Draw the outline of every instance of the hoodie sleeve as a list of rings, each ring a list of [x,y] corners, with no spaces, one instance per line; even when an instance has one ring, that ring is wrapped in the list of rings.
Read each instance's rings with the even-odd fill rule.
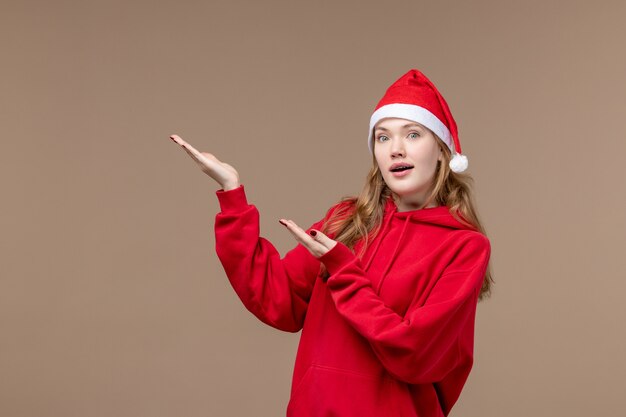
[[[247,309],[263,322],[277,329],[290,332],[298,332],[302,327],[314,283],[319,271],[320,263],[300,242],[282,258],[271,242],[260,236],[259,211],[255,206],[248,203],[243,184],[237,188],[226,191],[222,189],[216,191],[221,210],[216,216],[214,225],[217,255],[233,288]],[[326,217],[311,226],[307,231],[312,228],[320,229]]]
[[[339,313],[363,336],[367,339],[382,364],[391,375],[408,383],[416,384],[440,381],[463,361],[471,367],[473,351],[473,336],[475,315],[479,292],[484,278],[491,250],[488,238],[478,233],[463,243],[440,277],[423,305],[411,305],[403,317],[387,306],[371,287],[371,281],[362,268],[360,261],[349,248],[340,242],[318,259],[325,264],[330,274],[327,284]]]

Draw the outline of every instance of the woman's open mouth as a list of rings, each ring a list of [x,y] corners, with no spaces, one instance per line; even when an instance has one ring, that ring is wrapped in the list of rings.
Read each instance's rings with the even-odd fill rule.
[[[392,171],[391,171],[393,176],[396,177],[402,177],[408,175],[413,168],[414,167],[404,167],[396,169]]]

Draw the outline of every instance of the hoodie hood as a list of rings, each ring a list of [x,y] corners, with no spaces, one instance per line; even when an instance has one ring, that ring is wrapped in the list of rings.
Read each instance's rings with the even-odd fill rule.
[[[450,211],[448,206],[442,206],[399,212],[396,204],[392,196],[388,196],[385,205],[385,217],[382,223],[388,223],[393,218],[402,219],[407,222],[411,221],[417,223],[417,222],[455,229],[461,229],[474,230],[472,226],[467,226],[455,218]]]
[[[384,237],[392,225],[392,220],[397,219],[402,221],[402,228],[394,250],[386,266],[383,271],[383,279],[380,283],[381,286],[387,273],[397,256],[400,248],[409,235],[406,233],[408,225],[412,223],[416,224],[418,223],[450,229],[451,231],[455,229],[462,230],[477,230],[473,227],[462,223],[453,216],[448,206],[443,205],[435,207],[399,212],[396,204],[391,195],[386,199],[382,224],[379,232],[374,242],[372,242],[375,246],[365,264],[366,271],[375,257],[377,252]]]

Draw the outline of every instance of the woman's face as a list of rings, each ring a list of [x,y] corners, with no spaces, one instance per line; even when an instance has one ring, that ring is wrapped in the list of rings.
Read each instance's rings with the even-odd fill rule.
[[[386,118],[380,120],[374,127],[374,155],[385,182],[390,189],[398,197],[396,203],[400,212],[419,208],[425,201],[432,186],[438,160],[443,160],[443,153],[433,133],[421,124],[403,118]],[[391,172],[392,165],[400,163],[413,167],[402,172]],[[431,203],[428,207],[433,207],[437,204]]]

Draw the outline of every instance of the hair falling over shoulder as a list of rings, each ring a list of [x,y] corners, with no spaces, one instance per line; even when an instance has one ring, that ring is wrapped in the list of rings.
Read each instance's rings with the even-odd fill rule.
[[[366,181],[362,190],[358,196],[345,196],[341,198],[339,205],[321,229],[324,234],[335,233],[334,240],[341,242],[351,249],[363,238],[364,241],[358,257],[362,256],[371,241],[375,238],[381,227],[387,198],[391,195],[391,191],[384,181],[374,156],[372,154],[372,166],[367,175]],[[452,155],[448,147],[440,138],[435,135],[445,157],[440,162],[435,173],[434,187],[423,207],[434,201],[439,205],[446,205],[458,220],[472,227],[486,236],[486,232],[481,222],[476,207],[472,190],[473,178],[466,172],[457,173],[450,170],[449,163]],[[491,270],[491,262],[489,262],[479,296],[479,301],[491,296],[491,289],[494,282]],[[324,265],[321,263],[321,273],[323,278],[328,278],[329,274]]]

